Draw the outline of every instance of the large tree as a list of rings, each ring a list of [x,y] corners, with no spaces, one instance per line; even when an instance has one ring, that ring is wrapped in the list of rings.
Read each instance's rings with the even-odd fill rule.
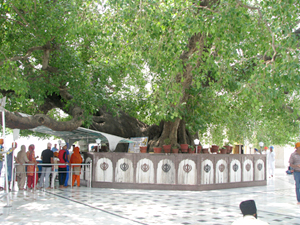
[[[299,131],[299,57],[299,44],[296,30],[299,23],[300,5],[297,1],[274,1],[204,0],[200,1],[178,0],[142,0],[138,1],[126,0],[89,1],[79,0],[58,1],[44,0],[5,0],[0,4],[0,71],[1,81],[0,92],[7,97],[6,114],[7,126],[11,128],[29,129],[38,126],[43,125],[55,130],[73,130],[80,126],[125,137],[142,136],[149,136],[151,147],[162,145],[165,138],[170,138],[172,144],[181,143],[189,143],[200,134],[200,140],[221,145],[224,139],[238,142],[260,140],[266,143],[281,144],[293,140]],[[68,118],[61,118],[60,109],[67,114]],[[19,112],[30,114],[32,117],[23,117]]]

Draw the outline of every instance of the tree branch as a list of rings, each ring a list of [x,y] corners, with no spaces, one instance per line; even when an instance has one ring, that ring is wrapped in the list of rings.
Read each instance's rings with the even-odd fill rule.
[[[202,6],[196,5],[194,2],[193,6],[197,8],[204,9],[210,11],[214,13],[218,13],[218,11],[213,10],[207,6]]]
[[[26,25],[20,21],[15,20],[2,15],[0,17],[10,21],[12,21],[24,27],[26,27]]]
[[[17,8],[13,5],[12,6],[12,7],[16,12],[18,15],[23,21],[26,25],[27,26],[31,26],[29,24],[25,19]]]
[[[10,61],[14,61],[23,60],[27,58],[31,55],[33,51],[40,50],[44,50],[44,47],[40,46],[38,46],[30,48],[24,56],[16,56],[5,60],[1,62],[0,61],[0,66],[1,66],[5,63],[3,62]]]
[[[277,53],[275,45],[275,36],[270,27],[267,23],[263,18],[261,10],[259,7],[255,7],[250,5],[243,4],[240,0],[236,0],[237,2],[237,6],[239,6],[252,10],[256,10],[258,13],[260,17],[260,18],[264,23],[272,37],[272,41],[271,45],[274,52],[271,60],[268,60],[265,62],[266,64],[267,65],[275,61],[275,56],[276,58]]]
[[[39,114],[32,116],[23,116],[18,113],[14,113],[7,110],[5,110],[5,121],[6,127],[13,129],[31,129],[35,128],[39,126],[45,126],[53,130],[58,131],[71,131],[76,129],[80,126],[81,126],[83,121],[80,113],[79,115],[75,108],[74,111],[74,116],[72,120],[68,121],[60,122],[53,119],[48,116],[43,114]],[[2,120],[1,123],[2,125]]]

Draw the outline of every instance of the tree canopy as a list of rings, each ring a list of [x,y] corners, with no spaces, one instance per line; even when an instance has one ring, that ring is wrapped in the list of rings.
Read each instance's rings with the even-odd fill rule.
[[[187,130],[188,136],[200,136],[201,141],[219,144],[226,140],[240,142],[247,140],[251,142],[263,141],[267,144],[284,144],[295,140],[299,135],[299,37],[297,31],[299,25],[300,2],[292,0],[287,1],[207,0],[198,1],[182,0],[109,0],[105,1],[65,0],[7,0],[0,2],[0,92],[7,97],[6,113],[9,127],[27,129],[42,125],[47,126],[55,130],[71,130],[81,126],[122,135],[140,135],[154,124],[158,125],[164,120],[164,129],[151,131],[158,133],[159,138],[172,137],[174,142],[190,142],[192,138],[178,140],[178,136]],[[120,133],[120,126],[130,128],[135,132]],[[21,112],[36,116],[25,118],[14,112]],[[62,119],[58,109],[62,110],[69,116]],[[129,118],[135,118],[136,126],[128,123]],[[113,120],[118,125],[113,129]]]

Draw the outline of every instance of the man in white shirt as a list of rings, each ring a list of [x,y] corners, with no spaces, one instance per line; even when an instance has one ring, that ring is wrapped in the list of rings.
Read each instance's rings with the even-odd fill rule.
[[[275,170],[275,156],[274,147],[272,146],[270,146],[270,150],[267,156],[268,167],[269,177],[269,178],[273,177]]]
[[[257,212],[256,205],[254,200],[248,200],[240,203],[240,209],[243,215],[243,217],[233,222],[232,225],[268,225],[268,223],[257,219]]]

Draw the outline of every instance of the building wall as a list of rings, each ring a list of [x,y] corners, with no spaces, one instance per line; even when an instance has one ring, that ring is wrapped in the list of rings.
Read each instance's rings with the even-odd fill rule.
[[[289,158],[292,152],[295,150],[293,146],[288,145],[284,146],[280,146],[274,145],[275,153],[275,168],[287,168],[289,164]]]

